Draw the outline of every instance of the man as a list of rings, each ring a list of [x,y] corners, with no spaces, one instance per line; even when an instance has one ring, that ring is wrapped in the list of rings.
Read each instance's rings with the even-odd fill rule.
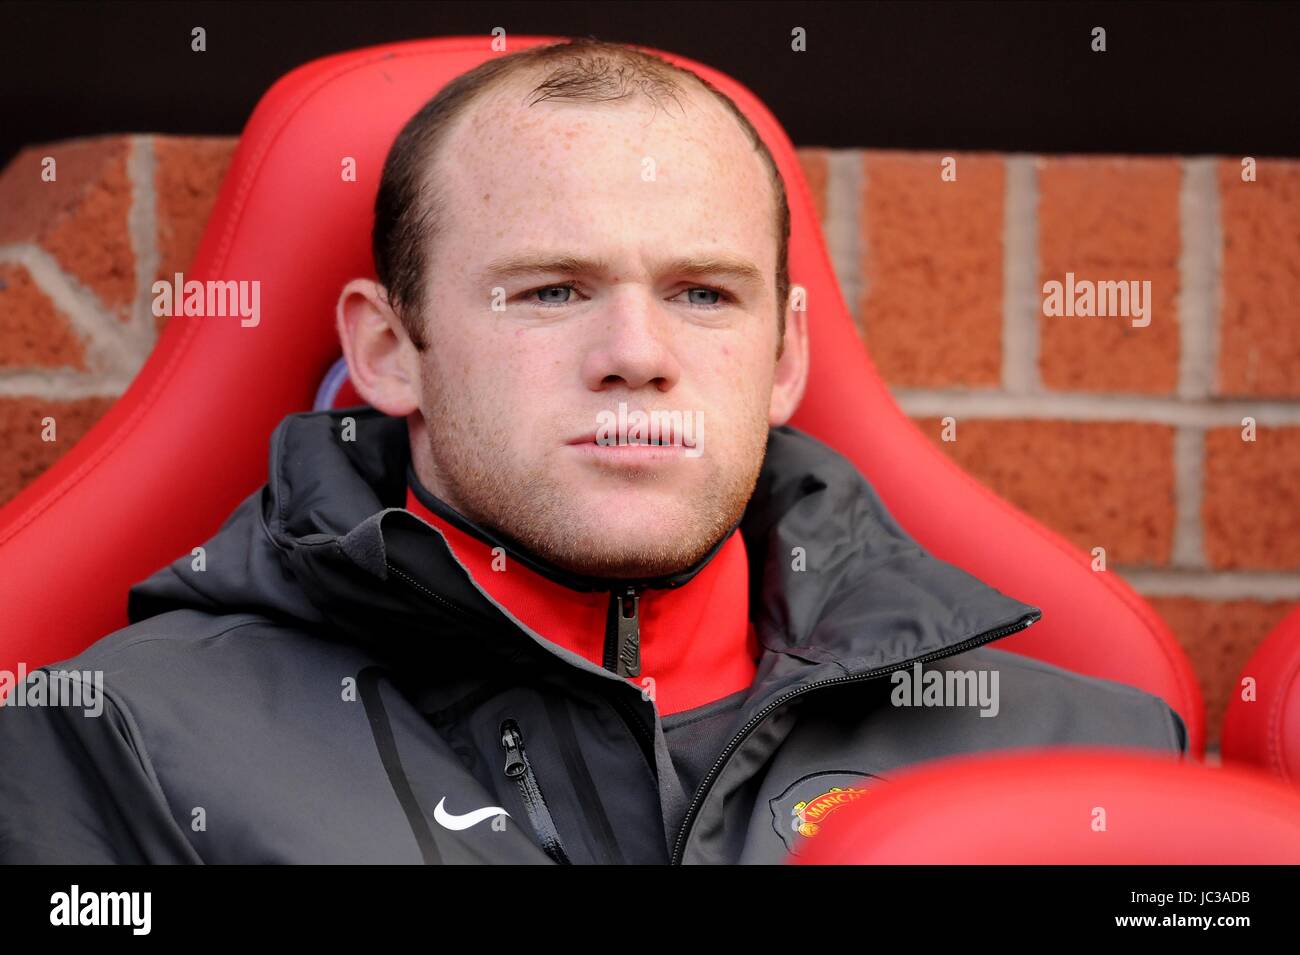
[[[779,862],[812,840],[834,838],[834,813],[906,765],[954,753],[1079,742],[1183,751],[1181,720],[1155,696],[982,646],[1032,624],[1040,612],[927,555],[903,532],[848,460],[788,426],[808,374],[804,313],[787,308],[788,207],[772,158],[736,108],[692,74],[620,46],[584,40],[495,59],[455,81],[409,122],[390,151],[376,205],[374,250],[379,281],[351,280],[339,296],[338,327],[353,383],[370,407],[288,416],[272,437],[268,484],[243,502],[196,559],[187,555],[130,591],[130,625],[53,670],[102,673],[104,706],[96,718],[67,705],[0,709],[0,859],[12,862]]]

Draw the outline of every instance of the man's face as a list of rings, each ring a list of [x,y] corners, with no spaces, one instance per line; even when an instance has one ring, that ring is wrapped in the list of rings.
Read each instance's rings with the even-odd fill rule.
[[[740,517],[753,490],[766,446],[777,344],[775,197],[763,165],[736,122],[706,94],[689,94],[666,112],[641,99],[624,104],[523,103],[519,86],[511,86],[476,103],[444,144],[439,181],[447,208],[426,272],[424,316],[430,348],[420,356],[420,415],[410,417],[416,469],[430,490],[459,511],[572,572],[614,577],[656,576],[682,569],[702,557]],[[601,446],[592,437],[617,417],[621,402],[631,412],[678,412],[699,452],[675,436],[677,447]],[[753,266],[756,276],[689,271],[681,263],[694,259]],[[601,264],[567,271],[550,266],[522,267],[566,257]]]

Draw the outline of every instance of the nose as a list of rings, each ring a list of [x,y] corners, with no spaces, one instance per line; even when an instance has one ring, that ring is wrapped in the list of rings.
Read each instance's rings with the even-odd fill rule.
[[[656,302],[651,294],[634,288],[627,288],[610,297],[607,307],[600,312],[584,332],[590,336],[584,356],[581,372],[584,384],[593,391],[603,391],[622,387],[634,392],[649,386],[665,393],[675,386],[682,371],[674,350],[672,317]]]

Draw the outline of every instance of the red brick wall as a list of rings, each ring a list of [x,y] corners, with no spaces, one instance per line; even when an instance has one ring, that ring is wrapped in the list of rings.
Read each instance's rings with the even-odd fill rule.
[[[0,175],[0,449],[0,505],[9,500],[78,441],[128,385],[150,352],[163,321],[152,316],[150,287],[155,280],[185,269],[192,257],[236,143],[235,139],[110,136],[31,147],[20,153]],[[55,441],[43,441],[41,421],[48,415],[56,419]],[[52,181],[43,179],[47,156],[55,160]]]
[[[956,180],[941,177],[943,153],[802,150],[839,277],[873,357],[903,408],[936,444],[979,479],[1086,550],[1104,546],[1107,569],[1124,575],[1169,622],[1192,658],[1206,695],[1210,746],[1214,746],[1235,679],[1260,640],[1300,598],[1300,161],[1256,157],[1255,181],[1242,181],[1242,157],[1199,158],[1053,157],[955,154]],[[1150,280],[1151,322],[1142,328],[1123,318],[1045,315],[1043,283],[1063,280],[1069,271],[1077,280]],[[957,441],[941,440],[941,419],[956,419]],[[1257,441],[1242,441],[1242,418],[1257,421]]]
[[[801,150],[843,289],[876,362],[906,412],[961,466],[1086,550],[1104,546],[1109,570],[1121,573],[1162,612],[1186,647],[1203,682],[1214,746],[1229,691],[1251,651],[1300,594],[1300,161],[1259,158],[1255,182],[1242,182],[1240,157],[1212,159],[955,155],[956,180],[943,181],[940,154]],[[159,326],[149,307],[151,282],[187,268],[234,148],[234,139],[121,136],[30,147],[0,175],[0,504],[8,500],[71,447],[125,389],[155,342]],[[1145,328],[1115,319],[1044,316],[1042,286],[1068,272],[1080,280],[1150,280],[1152,320]],[[40,420],[50,414],[58,421],[57,442],[41,441]],[[957,419],[957,441],[940,440],[940,418]],[[1241,441],[1241,418],[1258,421],[1258,441]],[[45,156],[58,160],[54,183],[39,178]]]

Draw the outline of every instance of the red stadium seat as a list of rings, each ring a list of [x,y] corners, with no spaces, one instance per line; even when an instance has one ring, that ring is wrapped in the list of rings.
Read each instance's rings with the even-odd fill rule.
[[[1224,762],[1249,764],[1263,768],[1293,785],[1300,785],[1300,607],[1282,620],[1257,649],[1242,672],[1231,695],[1222,730],[1221,756]]]
[[[404,122],[447,81],[494,55],[485,36],[403,42],[333,55],[302,66],[279,80],[261,99],[243,134],[186,280],[261,280],[261,321],[249,328],[234,319],[172,317],[138,378],[82,441],[0,512],[0,667],[34,666],[70,657],[101,636],[125,625],[127,588],[208,538],[241,500],[266,479],[268,437],[283,415],[311,408],[324,376],[341,352],[332,321],[339,289],[349,277],[373,274],[370,247],[373,202],[385,154]],[[777,121],[747,89],[702,64],[665,54],[698,72],[735,99],[768,143],[786,179],[792,212],[791,280],[807,290],[812,364],[807,396],[792,423],[839,449],[867,475],[901,523],[931,552],[1045,612],[1041,623],[996,645],[1078,671],[1135,685],[1163,697],[1184,718],[1192,753],[1204,752],[1204,719],[1200,692],[1185,654],[1156,613],[1113,573],[1093,573],[1086,555],[988,490],[957,467],[902,414],[871,363],[836,282],[807,184],[793,148]],[[355,159],[357,181],[342,181],[340,163]],[[513,50],[560,38],[514,37]]]
[[[1078,747],[947,758],[896,774],[824,816],[817,832],[797,848],[790,861],[802,864],[1126,864],[1208,865],[1300,863],[1300,793],[1256,770],[1212,769],[1197,763],[1125,750]]]

